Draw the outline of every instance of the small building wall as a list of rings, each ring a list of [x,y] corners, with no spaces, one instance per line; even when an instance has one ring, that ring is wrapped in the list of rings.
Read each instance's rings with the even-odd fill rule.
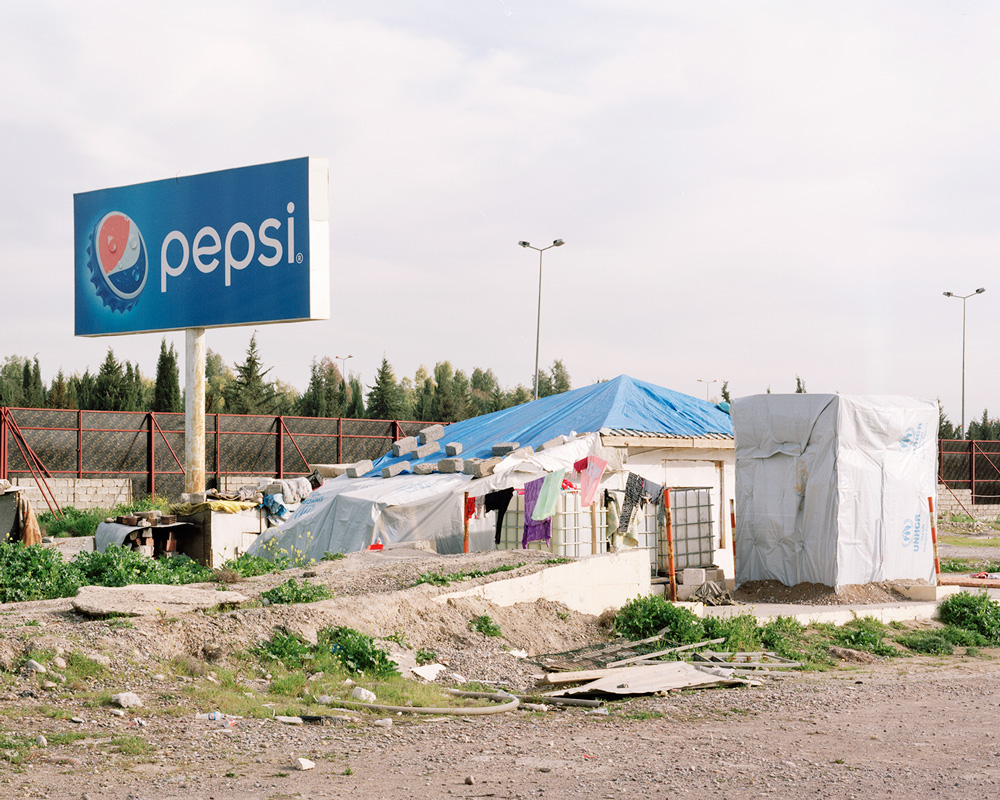
[[[119,478],[47,478],[47,484],[60,507],[71,506],[80,509],[104,508],[109,509],[119,504],[129,504],[133,500],[131,479],[127,477]],[[47,509],[47,503],[33,478],[15,476],[11,481],[14,486],[25,487],[28,499],[37,512]]]
[[[974,504],[971,490],[954,489],[950,490],[939,484],[936,503],[936,511],[939,516],[944,514],[969,515],[980,521],[992,522],[1000,518],[1000,504]]]

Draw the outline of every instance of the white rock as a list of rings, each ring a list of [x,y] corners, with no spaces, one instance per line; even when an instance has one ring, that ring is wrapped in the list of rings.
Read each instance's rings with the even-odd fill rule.
[[[426,665],[411,668],[412,673],[426,681],[433,682],[439,675],[439,674],[447,669],[443,664],[428,664]]]
[[[355,686],[352,690],[352,697],[355,699],[365,703],[374,703],[377,698],[374,692],[359,686]]]
[[[122,709],[109,709],[110,713],[115,716],[120,717],[124,717],[126,712]]]
[[[324,694],[316,698],[316,703],[323,705],[330,705],[333,699],[330,695]]]
[[[110,701],[121,708],[141,707],[143,704],[141,698],[136,694],[132,692],[122,692],[112,696]]]
[[[387,718],[374,720],[373,724],[376,726],[386,728],[391,728],[393,723],[391,719]]]
[[[57,669],[64,670],[67,668],[67,662],[61,656],[57,656],[52,659],[52,666]]]
[[[36,738],[36,745],[41,748],[47,747],[47,740],[44,735],[38,735]]]
[[[296,768],[303,771],[308,770],[315,768],[315,763],[308,759],[299,757],[296,761]]]
[[[40,674],[44,674],[47,672],[46,668],[34,659],[29,659],[25,664],[25,668],[30,671],[35,672]]]
[[[276,721],[286,724],[300,725],[304,722],[301,717],[295,716],[275,716]]]

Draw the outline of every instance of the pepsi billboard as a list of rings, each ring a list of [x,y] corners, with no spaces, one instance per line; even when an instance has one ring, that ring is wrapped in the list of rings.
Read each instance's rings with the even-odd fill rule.
[[[322,319],[330,318],[329,254],[329,168],[326,159],[305,158],[82,193],[74,195],[75,253],[75,334],[89,336]]]

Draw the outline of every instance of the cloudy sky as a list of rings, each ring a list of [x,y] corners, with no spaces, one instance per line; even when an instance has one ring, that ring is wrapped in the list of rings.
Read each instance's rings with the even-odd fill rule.
[[[0,1],[0,175],[0,254],[6,299],[0,318],[0,355],[39,355],[44,377],[98,367],[108,347],[154,374],[160,334],[88,339],[73,336],[73,193],[304,156],[330,159],[332,315],[329,321],[260,326],[257,339],[274,376],[304,389],[313,357],[354,355],[348,366],[369,385],[384,354],[400,377],[447,359],[457,368],[492,367],[503,385],[531,384],[539,259],[515,243],[567,243],[544,254],[541,364],[562,358],[576,387],[623,373],[702,397],[708,380],[728,380],[732,395],[792,391],[798,374],[811,392],[878,393],[939,397],[952,420],[960,419],[962,302],[941,295],[988,291],[968,301],[967,420],[988,408],[1000,416],[1000,375],[991,352],[1000,284],[992,281],[1000,255],[1000,179],[999,6],[985,2],[671,2],[667,0],[333,0],[325,2],[16,3]],[[231,364],[243,358],[250,329],[209,330],[207,343]],[[167,335],[183,353],[184,335]]]

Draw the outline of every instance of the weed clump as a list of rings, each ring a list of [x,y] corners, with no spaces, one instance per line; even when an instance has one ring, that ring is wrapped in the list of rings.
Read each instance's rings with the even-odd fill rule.
[[[991,643],[1000,643],[1000,605],[983,593],[974,594],[964,591],[945,599],[939,606],[939,618],[946,624],[978,633]]]
[[[271,604],[283,604],[306,603],[329,599],[333,596],[329,588],[321,584],[311,584],[304,581],[300,583],[294,578],[289,578],[285,583],[261,593],[261,598]]]
[[[220,569],[220,572],[226,570],[230,571],[242,578],[248,578],[281,571],[291,566],[290,560],[285,556],[279,556],[273,561],[257,556],[248,555],[244,553],[225,562]]]
[[[356,630],[346,627],[341,626],[325,629],[319,633],[319,646],[327,648],[349,672],[386,676],[398,674],[396,662],[392,661],[388,653],[375,645],[373,638]]]
[[[703,622],[688,609],[672,604],[659,595],[634,598],[626,604],[616,613],[614,620],[614,631],[619,635],[634,640],[645,639],[663,631],[662,637],[678,644],[696,643],[705,640]]]
[[[473,618],[469,624],[469,628],[487,637],[501,637],[502,633],[498,624],[487,614],[483,614]]]

